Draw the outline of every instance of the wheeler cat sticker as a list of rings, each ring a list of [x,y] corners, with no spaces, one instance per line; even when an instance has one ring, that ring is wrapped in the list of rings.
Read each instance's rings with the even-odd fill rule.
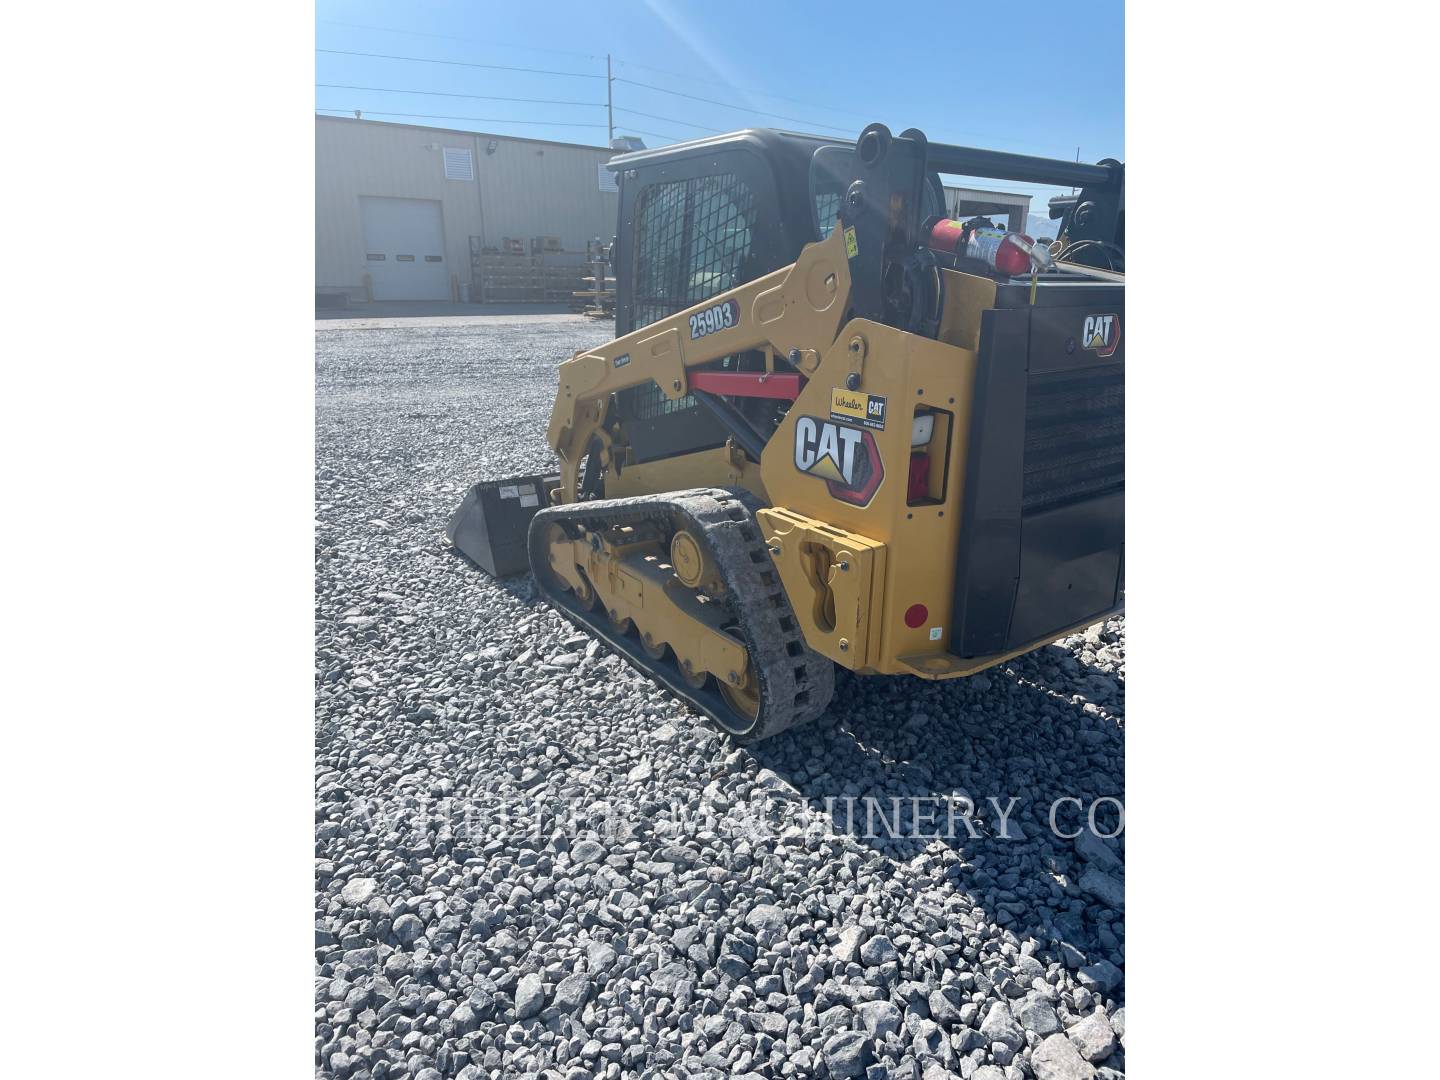
[[[1121,327],[1119,315],[1113,314],[1089,315],[1085,318],[1081,338],[1083,348],[1096,353],[1097,357],[1103,358],[1113,356],[1121,339]]]
[[[716,332],[738,326],[740,319],[740,307],[736,299],[712,306],[697,314],[689,316],[690,338],[695,340]]]
[[[857,424],[877,430],[884,430],[885,424],[887,399],[883,396],[851,391],[837,386],[832,389],[831,408],[831,420]]]
[[[885,473],[872,432],[808,416],[797,418],[795,429],[794,460],[796,468],[803,473],[825,480],[831,497],[856,505],[866,505],[880,485]]]

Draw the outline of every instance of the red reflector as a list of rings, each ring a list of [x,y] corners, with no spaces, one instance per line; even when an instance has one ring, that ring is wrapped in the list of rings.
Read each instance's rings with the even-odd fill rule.
[[[907,489],[907,501],[913,503],[928,496],[928,477],[930,465],[930,459],[929,454],[923,451],[912,452],[909,464],[909,469]]]
[[[907,626],[913,629],[924,625],[928,618],[928,610],[925,605],[916,603],[907,609],[904,616],[904,620]]]

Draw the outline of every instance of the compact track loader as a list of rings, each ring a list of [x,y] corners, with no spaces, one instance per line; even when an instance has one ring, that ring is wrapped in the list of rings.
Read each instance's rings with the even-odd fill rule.
[[[618,339],[561,362],[548,435],[560,472],[473,487],[450,524],[451,542],[494,574],[529,569],[551,604],[742,742],[756,741],[823,713],[833,695],[835,663],[861,674],[946,679],[968,676],[1120,611],[1123,601],[1124,174],[1118,161],[1084,164],[934,144],[914,129],[897,136],[874,123],[853,144],[758,129],[614,158],[622,191],[615,253]],[[939,173],[1081,188],[1051,203],[1060,238],[1049,250],[981,223],[946,220]]]

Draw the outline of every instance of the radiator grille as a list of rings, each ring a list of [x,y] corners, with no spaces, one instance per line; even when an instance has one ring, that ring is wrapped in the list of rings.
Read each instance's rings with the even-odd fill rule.
[[[1080,371],[1030,376],[1027,390],[1023,493],[1022,504],[1024,512],[1033,512],[1124,489],[1124,368],[1108,366]]]

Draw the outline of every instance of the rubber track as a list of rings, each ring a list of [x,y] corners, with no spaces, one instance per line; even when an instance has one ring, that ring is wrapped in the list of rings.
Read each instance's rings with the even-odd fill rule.
[[[744,489],[700,488],[649,496],[591,501],[547,508],[533,516],[528,535],[529,558],[535,578],[546,598],[573,622],[603,640],[642,671],[743,743],[757,742],[821,716],[834,694],[834,663],[809,648],[772,563],[754,514],[763,504]],[[617,636],[599,604],[594,612],[585,611],[551,569],[544,535],[548,525],[557,522],[579,524],[589,531],[653,522],[670,529],[685,527],[706,547],[725,584],[725,594],[719,598],[738,628],[756,672],[760,689],[760,707],[755,723],[745,731],[711,679],[701,691],[686,685],[671,654],[657,663],[644,653],[636,632]]]

